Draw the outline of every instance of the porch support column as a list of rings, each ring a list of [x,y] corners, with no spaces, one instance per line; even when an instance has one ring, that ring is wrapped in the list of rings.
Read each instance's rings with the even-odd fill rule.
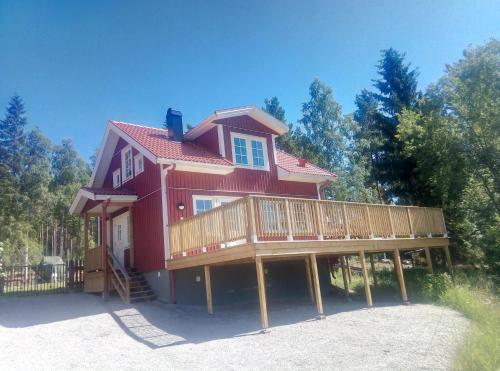
[[[402,298],[404,303],[408,303],[408,298],[405,284],[403,271],[402,266],[399,249],[395,249],[393,253],[394,253],[394,264],[398,279],[401,291]]]
[[[371,292],[369,279],[366,267],[365,256],[364,250],[359,252],[359,257],[363,276],[365,293],[366,297],[367,304],[370,308],[373,305],[372,302]]]
[[[89,235],[88,231],[89,227],[89,217],[87,212],[85,212],[84,215],[84,258],[86,258],[89,247]]]
[[[347,256],[346,259],[346,264],[348,276],[349,285],[351,283],[352,279],[352,273],[349,261],[349,256]]]
[[[342,274],[345,292],[345,296],[348,297],[349,295],[349,285],[347,273],[346,264],[346,258],[345,256],[341,256],[340,258]]]
[[[205,286],[206,290],[207,310],[209,314],[213,314],[212,292],[211,288],[210,266],[205,264],[204,268]]]
[[[255,259],[256,263],[256,267],[258,286],[259,299],[260,309],[262,328],[265,333],[268,328],[268,318],[267,307],[265,287],[265,280],[263,266],[261,257],[257,256]]]
[[[310,262],[308,258],[305,258],[305,267],[306,273],[307,287],[309,296],[312,303],[314,303],[314,295],[312,282],[311,275],[311,269]]]
[[[374,284],[374,286],[378,286],[378,282],[376,272],[374,258],[373,254],[374,253],[370,254],[370,258],[371,270],[372,275]]]
[[[446,245],[444,248],[444,250],[446,257],[447,264],[450,274],[453,274],[453,267],[451,258],[448,245],[447,247]]]
[[[129,240],[129,263],[131,268],[135,267],[134,266],[134,243],[133,222],[133,205],[128,206],[129,216],[128,230]]]
[[[324,316],[323,308],[319,278],[316,255],[317,254],[313,253],[310,255],[313,277],[314,285],[316,302],[319,318],[323,318]]]
[[[109,283],[108,270],[107,247],[107,207],[110,201],[105,201],[102,203],[101,230],[101,238],[102,258],[103,280],[103,299],[107,300],[109,296]]]
[[[433,269],[431,255],[429,246],[424,248],[425,254],[426,264],[428,272],[428,273],[433,274]]]

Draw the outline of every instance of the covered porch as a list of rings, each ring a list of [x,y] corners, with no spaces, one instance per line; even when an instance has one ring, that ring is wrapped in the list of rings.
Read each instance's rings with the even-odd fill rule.
[[[303,199],[260,196],[249,196],[169,225],[170,254],[167,264],[167,270],[174,271],[203,265],[207,311],[213,314],[213,306],[211,282],[211,267],[230,264],[255,263],[262,325],[263,330],[268,328],[265,274],[265,263],[279,260],[303,260],[306,273],[305,278],[311,299],[316,305],[319,317],[323,317],[323,307],[317,260],[324,257],[336,257],[340,260],[345,286],[348,287],[346,257],[355,255],[359,258],[364,283],[367,306],[372,306],[372,298],[368,275],[366,257],[370,257],[370,263],[373,267],[373,254],[389,252],[394,256],[394,269],[397,275],[403,301],[408,303],[408,299],[401,260],[401,251],[424,250],[428,269],[432,272],[430,249],[438,248],[444,251],[448,265],[451,270],[451,261],[448,248],[448,239],[442,209],[407,206],[396,206]]]
[[[84,215],[84,292],[91,293],[101,293],[105,299],[109,296],[110,290],[116,290],[124,301],[130,302],[130,271],[134,266],[133,206],[137,198],[136,193],[121,189],[90,188],[84,187],[78,193],[70,209],[72,213]],[[91,223],[94,228],[95,239],[90,239],[89,235]]]

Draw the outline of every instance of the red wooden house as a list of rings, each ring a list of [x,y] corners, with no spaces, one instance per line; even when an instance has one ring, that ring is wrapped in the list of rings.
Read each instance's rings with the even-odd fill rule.
[[[207,302],[210,312],[213,303],[260,298],[263,327],[267,327],[264,280],[268,282],[268,294],[274,290],[274,295],[315,295],[318,309],[322,313],[320,288],[329,284],[328,257],[376,251],[448,245],[440,209],[405,208],[321,201],[322,187],[335,179],[334,174],[276,148],[276,138],[287,132],[288,126],[254,106],[216,111],[198,125],[184,134],[181,113],[170,109],[167,114],[167,130],[115,121],[108,123],[89,185],[79,190],[69,211],[85,216],[85,291],[102,292],[106,296],[110,289],[115,290],[126,300],[159,298],[166,301],[185,303]],[[89,221],[93,217],[98,217],[99,239],[96,247],[90,249],[87,236]]]

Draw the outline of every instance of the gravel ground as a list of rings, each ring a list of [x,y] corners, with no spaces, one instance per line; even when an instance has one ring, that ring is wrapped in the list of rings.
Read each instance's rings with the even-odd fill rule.
[[[0,368],[4,370],[35,369],[226,369],[318,369],[353,370],[444,370],[449,369],[457,345],[461,342],[468,323],[460,314],[445,308],[429,305],[396,305],[388,303],[364,310],[360,303],[342,303],[338,301],[325,300],[326,320],[314,320],[315,307],[306,302],[271,303],[269,314],[271,330],[268,334],[259,334],[260,322],[258,308],[215,308],[216,314],[210,317],[202,308],[169,306],[157,303],[129,306],[122,304],[116,297],[104,304],[98,297],[84,294],[61,294],[44,296],[0,299]]]

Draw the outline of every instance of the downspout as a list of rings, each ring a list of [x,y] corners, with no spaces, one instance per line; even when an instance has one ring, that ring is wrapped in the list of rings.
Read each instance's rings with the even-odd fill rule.
[[[167,191],[167,178],[168,170],[175,170],[175,163],[163,168],[163,164],[159,164],[160,169],[161,183],[162,214],[162,227],[164,247],[164,254],[165,262],[168,258],[169,254],[168,222],[168,214]],[[173,271],[169,271],[169,277],[170,289],[171,301],[174,305],[176,303],[175,284]]]

